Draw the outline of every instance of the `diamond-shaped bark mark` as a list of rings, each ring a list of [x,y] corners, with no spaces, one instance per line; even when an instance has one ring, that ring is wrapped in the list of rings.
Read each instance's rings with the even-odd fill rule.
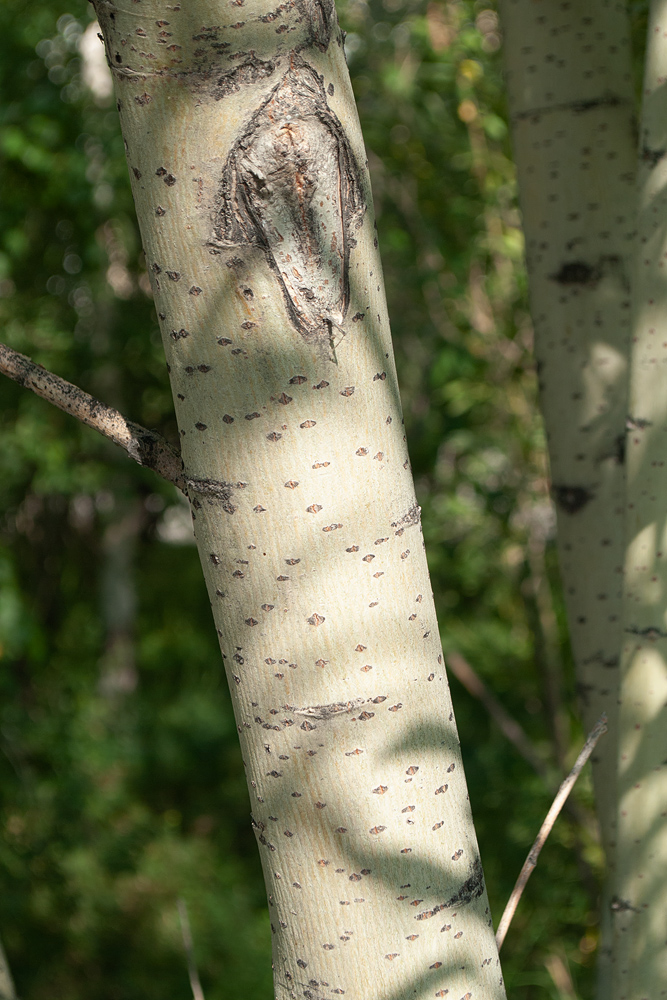
[[[257,513],[264,512],[267,510],[262,505],[258,504],[253,509],[253,511]]]
[[[274,609],[275,605],[266,604],[262,604],[261,607],[265,612],[268,612]]]
[[[400,853],[404,854],[411,853],[412,853],[412,848],[403,848],[405,849],[401,849]]]
[[[166,210],[160,205],[158,205],[155,210],[155,215],[159,217],[164,217],[162,216],[166,215]]]
[[[450,773],[454,771],[456,766],[454,762],[453,762],[448,766],[447,771],[447,773]]]
[[[309,419],[299,424],[300,428],[305,429],[311,428],[312,427],[316,425],[316,421],[312,420],[313,419]]]
[[[330,464],[329,460],[322,462],[317,462],[312,465],[313,470],[314,469],[327,468]]]
[[[310,513],[317,513],[322,509],[322,505],[316,504],[311,504],[310,506],[306,508],[306,511]]]
[[[247,320],[241,324],[241,327],[246,330],[249,330],[257,327],[259,325],[255,322]]]
[[[410,905],[413,906],[417,906],[423,902],[423,899],[416,899],[412,901],[411,901]]]
[[[266,776],[270,776],[276,778],[282,777],[282,772],[279,772],[275,770],[272,770],[266,774]]]
[[[366,556],[362,557],[362,561],[369,563],[376,557],[372,554],[367,554]]]
[[[412,935],[406,936],[406,940],[412,941],[416,940],[419,936],[420,935],[413,934]]]
[[[257,625],[258,621],[251,617],[247,619],[246,618],[245,622],[248,626],[253,627]]]
[[[302,375],[296,375],[289,379],[289,384],[293,385],[297,385],[302,384],[306,381],[306,377]]]
[[[220,564],[220,559],[217,554],[213,553],[210,553],[209,557],[211,562],[216,566]]]
[[[253,411],[253,412],[245,415],[245,419],[249,421],[255,419],[260,418],[261,414],[257,411]]]
[[[379,571],[375,573],[374,572],[373,576],[376,580],[377,579],[383,575],[384,575],[384,571]]]
[[[340,391],[340,395],[345,397],[349,397],[353,394],[355,390],[355,386],[349,386]]]
[[[346,547],[346,552],[351,553],[360,551],[359,550],[359,546],[354,545],[347,548]]]
[[[369,833],[373,835],[378,835],[385,831],[387,827],[380,825],[370,828]]]
[[[374,668],[371,665],[367,664],[361,668],[361,672],[368,672]]]
[[[196,422],[195,425],[196,429],[200,430],[198,431],[203,431],[207,429],[207,425],[201,422]]]
[[[299,481],[289,480],[284,484],[285,488],[294,489],[299,485]]]
[[[322,389],[329,386],[329,382],[325,380],[321,380],[319,383],[313,386],[313,389],[318,389],[316,390]]]
[[[375,545],[379,545],[387,541],[388,539],[388,535],[387,537],[383,537],[376,539],[374,543]]]
[[[360,447],[356,452],[357,457],[358,456],[363,456],[361,457],[368,455],[368,449],[363,447]]]
[[[373,789],[372,790],[373,794],[384,795],[388,790],[388,786],[380,785]]]
[[[237,570],[233,572],[232,577],[240,579],[244,578],[244,574],[241,570]]]
[[[445,784],[436,789],[434,794],[439,795],[437,794],[442,794],[446,792],[448,788],[448,784]]]
[[[371,713],[364,711],[358,717],[360,721],[367,721],[374,717],[375,713]]]
[[[374,456],[374,460],[382,461],[384,457],[384,456],[383,452],[379,452]]]
[[[444,821],[441,821],[433,825],[432,830],[433,831],[435,831],[439,829],[444,825]]]
[[[391,712],[396,712],[400,710],[403,706],[402,707],[402,703],[397,703],[396,705],[392,706],[387,710]]]
[[[315,803],[315,807],[319,809],[323,809],[326,807],[326,803],[324,803],[320,801],[319,801]]]
[[[375,373],[377,374],[373,376],[373,381],[382,380],[383,382],[386,378],[386,372],[382,371],[384,372],[379,373]]]
[[[363,753],[364,752],[361,748],[357,748],[354,750],[349,752],[345,752],[345,756],[359,755]]]
[[[315,661],[315,666],[316,665],[321,668],[322,668],[327,665],[327,663],[330,661],[320,658],[319,659]]]
[[[202,290],[199,286],[193,285],[189,290],[189,294],[195,296],[195,297],[199,296],[202,292]]]
[[[463,854],[463,850],[462,849],[458,849],[452,856],[452,861],[456,861],[460,859]]]
[[[405,813],[409,813],[414,812],[416,807],[413,804],[402,809],[401,812],[405,814]]]
[[[442,963],[438,961],[429,966],[430,969],[437,969],[441,967]]]
[[[375,698],[371,699],[373,704],[380,704],[384,702],[388,698],[385,696],[378,696]]]
[[[145,92],[142,95],[134,97],[134,101],[140,106],[144,106],[152,101],[152,96]]]
[[[313,725],[309,722],[305,720],[300,727],[303,731],[309,732],[317,728],[317,727]]]
[[[358,882],[362,880],[362,876],[360,874],[354,873],[353,874],[349,876],[349,880],[354,882]]]
[[[315,612],[314,614],[307,618],[307,622],[313,626],[319,626],[325,621],[325,617],[321,616]]]
[[[266,439],[271,442],[275,442],[281,439],[282,436],[283,435],[275,431],[273,431],[266,435]]]
[[[292,402],[292,397],[283,392],[280,396],[277,397],[277,401],[283,405],[287,405]]]
[[[326,943],[322,945],[322,946],[324,950],[333,950],[335,946],[334,945],[329,943]]]
[[[355,651],[360,652],[361,652],[365,651],[367,647],[365,645],[359,644],[355,647]]]
[[[392,961],[397,957],[399,956],[399,953],[389,953],[384,956],[386,960]]]
[[[289,580],[289,577],[282,575],[275,579],[279,582],[284,582]]]
[[[188,330],[182,328],[178,330],[172,330],[170,334],[171,338],[176,341],[180,339],[183,339],[191,335]]]
[[[225,337],[222,337],[217,339],[217,343],[222,346],[228,346],[232,344],[234,342],[230,339]]]
[[[342,523],[335,523],[330,525],[329,525],[322,528],[322,531],[326,532],[330,532],[339,529],[343,527]]]
[[[287,565],[294,566],[300,563],[300,558],[289,558],[291,559],[286,559],[285,561]]]
[[[175,282],[179,281],[181,276],[180,272],[167,270],[166,273],[170,280]]]
[[[403,552],[400,557],[402,560],[406,559],[409,555],[410,554],[410,550],[408,549]]]

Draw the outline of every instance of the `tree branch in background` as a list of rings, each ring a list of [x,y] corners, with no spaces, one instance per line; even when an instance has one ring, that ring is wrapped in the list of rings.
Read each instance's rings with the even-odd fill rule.
[[[0,343],[0,372],[100,433],[114,443],[125,449],[130,457],[140,465],[151,469],[185,493],[185,483],[180,454],[158,433],[126,419],[119,411],[107,405],[5,345]]]
[[[204,996],[200,981],[195,959],[193,941],[186,903],[183,898],[179,898],[177,902],[183,940],[187,958],[189,978],[194,1000],[204,1000]]]
[[[9,967],[1,941],[0,942],[0,1000],[17,1000],[17,996]]]
[[[464,657],[459,652],[449,652],[445,658],[447,666],[471,695],[479,700],[505,736],[515,747],[523,758],[548,785],[549,779],[548,771],[538,754],[533,744],[522,728],[508,713],[486,686]]]
[[[496,933],[496,942],[499,950],[501,948],[524,889],[536,864],[542,848],[579,775],[601,736],[607,732],[607,718],[604,713],[590,734],[569,775],[562,783],[523,866],[504,911]]]

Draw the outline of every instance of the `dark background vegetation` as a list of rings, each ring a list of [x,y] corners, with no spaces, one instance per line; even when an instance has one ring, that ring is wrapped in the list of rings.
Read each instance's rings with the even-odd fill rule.
[[[186,510],[174,491],[89,430],[5,379],[0,385],[0,928],[22,1000],[186,1000],[190,994],[177,910],[180,896],[188,905],[206,1000],[272,997],[269,927],[239,750],[216,639]],[[538,415],[521,230],[502,82],[502,38],[493,4],[483,0],[342,0],[339,10],[369,155],[406,422],[445,652],[460,651],[530,736],[553,782],[581,744],[572,667],[559,592],[542,425]],[[80,42],[92,15],[84,0],[4,0],[0,6],[0,339],[175,441],[172,401],[134,213],[113,99],[91,89]],[[581,822],[560,819],[521,904],[502,955],[512,1000],[591,998],[597,939],[596,903],[603,862],[595,832],[588,776],[575,789]],[[496,921],[550,801],[549,789],[490,721],[484,708],[451,680],[475,820]],[[646,5],[634,9],[638,38]]]

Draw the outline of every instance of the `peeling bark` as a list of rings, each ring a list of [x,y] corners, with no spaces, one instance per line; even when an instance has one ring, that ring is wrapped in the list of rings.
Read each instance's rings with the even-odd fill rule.
[[[608,715],[610,732],[592,756],[596,803],[609,870],[613,873],[616,819],[617,700],[623,570],[623,512],[625,477],[625,423],[627,415],[627,364],[630,329],[630,287],[636,148],[628,21],[625,6],[613,0],[593,0],[586,4],[537,4],[528,0],[500,0],[505,35],[510,107],[524,226],[540,390],[548,442],[553,496],[557,510],[559,558],[585,729],[590,730],[603,711]],[[605,905],[600,963],[600,1000],[609,998],[610,928]]]
[[[342,993],[360,1000],[425,1000],[435,995],[502,1000],[504,992],[470,812],[437,628],[403,428],[363,146],[333,5],[287,0],[278,7],[247,0],[241,8],[205,0],[170,7],[148,0],[128,11],[107,0],[94,0],[115,82],[133,189],[167,355],[197,540],[233,699],[269,900],[276,997],[314,1000]],[[446,907],[446,922],[417,919],[419,914]]]

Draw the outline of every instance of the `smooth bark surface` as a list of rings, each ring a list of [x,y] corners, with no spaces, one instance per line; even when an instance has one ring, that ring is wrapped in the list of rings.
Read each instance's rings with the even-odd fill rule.
[[[665,81],[667,74],[667,4],[663,1],[651,5],[640,133],[639,210],[633,293],[633,332],[628,429],[628,487],[626,525],[627,548],[623,618],[624,634],[619,720],[619,803],[616,890],[612,905],[614,925],[614,1000],[639,1000],[667,996],[667,695],[667,546],[665,508],[667,488],[665,444],[667,429],[667,340],[665,266],[667,259],[667,99]]]
[[[308,0],[272,6],[258,1],[167,3],[150,0],[126,8],[95,0],[115,83],[134,194],[169,365],[197,539],[230,683],[268,891],[273,939],[276,996],[316,999],[338,994],[365,1000],[412,1000],[436,996],[502,998],[504,993],[447,686],[402,423],[363,146],[333,6]]]
[[[524,229],[541,397],[548,441],[553,497],[557,508],[559,557],[584,724],[589,731],[603,711],[608,715],[610,731],[593,756],[596,803],[609,870],[613,872],[616,825],[617,694],[618,690],[624,543],[625,426],[627,411],[627,365],[630,330],[630,279],[634,225],[636,147],[627,6],[615,0],[592,0],[584,5],[536,3],[526,0],[501,0],[500,8],[505,37],[510,107]],[[610,891],[603,903],[600,998],[609,996],[610,922]]]

